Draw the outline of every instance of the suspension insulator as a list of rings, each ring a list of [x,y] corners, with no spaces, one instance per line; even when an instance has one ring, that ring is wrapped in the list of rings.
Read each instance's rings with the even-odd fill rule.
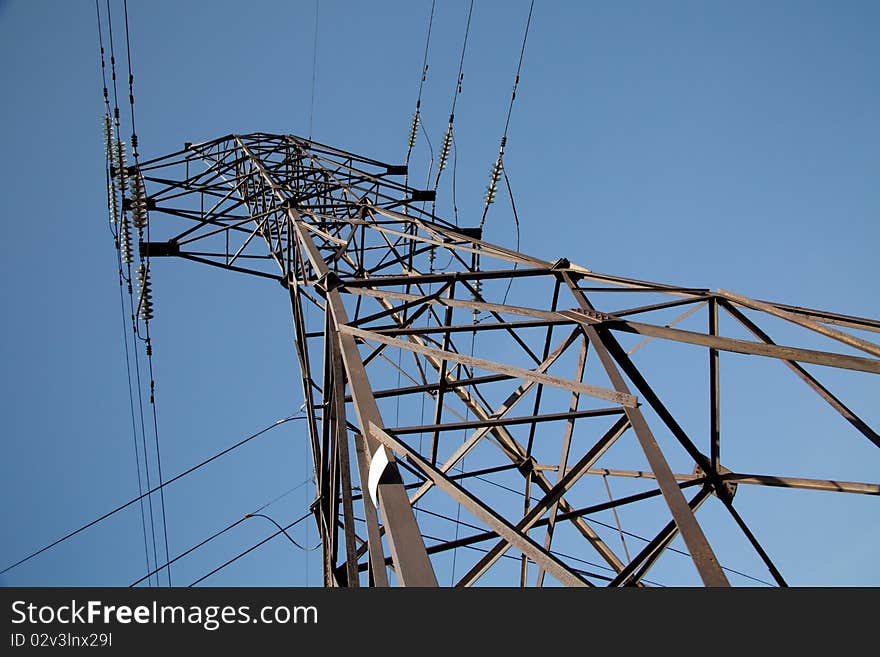
[[[453,135],[453,125],[450,120],[447,131],[444,136],[439,156],[438,173],[446,167],[452,143]]]
[[[115,159],[113,144],[111,119],[108,113],[102,117],[105,149],[108,164],[112,168],[114,167]]]
[[[152,320],[154,316],[151,284],[149,274],[149,270],[143,262],[139,266],[137,272],[140,297],[139,302],[139,315],[142,320],[146,322]]]
[[[417,108],[413,116],[410,128],[408,145],[410,150],[415,147],[417,139],[417,131],[419,126],[420,120],[420,112]]]
[[[114,224],[118,223],[118,210],[115,189],[111,181],[107,186],[108,200],[109,220],[110,224]]]
[[[132,251],[132,240],[130,224],[128,218],[127,213],[123,212],[121,216],[119,238],[119,247],[121,251],[122,261],[126,264],[130,264],[133,262]]]
[[[498,158],[492,168],[490,175],[490,182],[486,190],[485,197],[485,201],[486,205],[494,203],[497,193],[497,185],[501,178],[503,171],[503,164],[502,155],[500,152]]]
[[[127,190],[127,169],[125,151],[125,142],[121,140],[117,141],[116,154],[116,179],[118,192],[124,196]]]
[[[429,259],[429,270],[432,274],[435,271],[434,266],[436,258],[436,245],[431,245],[429,249],[428,255]]]
[[[132,221],[141,238],[148,222],[147,203],[146,193],[143,179],[140,174],[135,174],[130,180],[130,189],[132,197]]]
[[[116,157],[112,132],[112,122],[109,114],[105,114],[102,118],[105,150],[108,167],[111,173],[116,171]],[[118,222],[118,215],[117,202],[114,184],[112,180],[108,182],[108,202],[109,220],[110,224],[114,224]]]

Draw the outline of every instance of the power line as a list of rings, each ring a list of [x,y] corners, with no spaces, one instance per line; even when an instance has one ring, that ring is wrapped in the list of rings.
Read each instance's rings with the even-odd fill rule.
[[[119,284],[120,306],[126,363],[126,368],[132,425],[132,436],[135,450],[138,486],[145,545],[147,547],[146,512],[143,500],[143,481],[141,477],[140,452],[137,440],[137,433],[136,416],[134,406],[134,396],[132,388],[131,359],[128,337],[128,324],[125,317],[125,307],[123,287],[122,271],[120,266],[119,277]],[[148,469],[146,452],[144,456],[145,461],[144,466]],[[159,562],[154,550],[154,563]],[[147,568],[150,568],[148,557],[147,562]],[[117,260],[119,260],[119,254],[117,250]],[[149,479],[146,485],[149,489]],[[153,528],[151,523],[151,533]]]
[[[144,498],[160,490],[159,486],[149,490],[145,493],[119,506],[73,531],[30,554],[0,571],[1,575],[89,528],[106,519]],[[162,487],[167,486],[201,468],[211,462],[232,451],[276,427],[293,420],[306,419],[302,414],[281,419],[216,454],[170,479],[162,484]]]
[[[456,508],[456,519],[455,540],[457,541],[459,537],[459,523],[462,505],[459,503]],[[454,585],[456,564],[456,551],[453,550],[452,566],[451,571],[451,584]],[[474,356],[475,344],[476,330],[471,333],[470,357]],[[468,453],[463,453],[461,459],[459,468],[462,473],[465,469],[465,460]],[[470,419],[470,406],[466,406],[465,423]],[[467,429],[462,431],[462,437],[463,443],[467,438]],[[462,481],[461,485],[463,489],[466,482]]]
[[[123,286],[123,270],[116,219],[116,206],[115,190],[111,176],[111,170],[113,166],[113,142],[111,113],[106,74],[105,50],[103,41],[102,24],[99,0],[95,0],[103,89],[106,158],[106,182],[107,186],[109,223],[114,240],[118,268],[120,308],[126,364],[126,368],[132,425],[132,436],[136,462],[138,490],[140,496],[143,492],[143,484],[141,476],[140,459],[138,446],[133,397],[127,325],[125,317],[125,310]],[[146,564],[148,571],[151,567],[147,534],[145,509],[142,499],[140,505]]]
[[[322,545],[320,542],[314,547],[310,548],[304,546],[299,543],[288,534],[285,528],[281,528],[283,527],[269,515],[260,513],[250,513],[245,515],[244,519],[255,518],[257,517],[265,519],[275,525],[285,536],[292,544],[301,550],[308,552],[313,551]]]
[[[130,41],[130,35],[127,4],[127,0],[123,0],[125,35],[128,72],[129,98],[132,134],[131,144],[133,157],[137,162],[138,156],[138,140],[135,125],[134,96],[133,88],[134,78],[132,71],[132,63]]]
[[[125,162],[125,145],[121,138],[120,109],[119,110],[115,52],[115,42],[112,25],[112,13],[109,0],[106,0],[108,30],[111,58],[111,76],[113,84],[113,95],[117,153],[116,162],[117,167],[116,172],[117,183],[121,204],[121,219],[118,244],[120,248],[119,257],[126,266],[127,276],[123,271],[120,263],[120,273],[127,283],[133,336],[137,336],[131,274],[131,235],[127,212],[123,203],[126,191],[127,169]],[[147,488],[151,488],[151,482],[144,417],[140,363],[136,351],[132,357],[127,354],[127,358],[133,358],[135,365],[136,385],[138,401],[138,413],[142,446],[144,457],[144,469]],[[158,553],[155,534],[155,518],[151,494],[147,496],[150,519],[150,533],[153,550],[154,563],[158,563]],[[131,392],[130,366],[127,360],[127,369],[129,373],[129,387]]]
[[[412,151],[416,144],[417,140],[419,126],[421,125],[421,116],[420,112],[422,95],[424,84],[426,80],[429,66],[428,59],[429,47],[435,10],[435,4],[436,0],[432,0],[423,59],[423,64],[421,73],[416,106],[411,123],[408,144],[408,148],[405,162],[408,167]],[[404,184],[408,186],[408,170]]]
[[[626,543],[620,520],[616,506],[612,506],[612,511],[619,534],[624,553],[628,563],[631,559]],[[608,480],[607,474],[603,474],[602,477],[608,496],[609,502],[613,502],[614,498]]]
[[[515,250],[519,253],[520,245],[520,224],[511,185],[509,179],[506,165],[502,167],[502,173],[508,193],[515,225],[516,245]],[[510,276],[501,305],[506,305],[511,286],[514,279]],[[519,262],[514,262],[513,269],[516,272]]]
[[[115,206],[117,191],[120,199],[120,220],[116,242],[121,279],[126,280],[133,335],[137,335],[133,297],[131,270],[132,254],[131,234],[127,211],[123,203],[126,191],[127,168],[125,161],[125,145],[121,138],[121,130],[116,69],[115,46],[112,23],[112,13],[109,0],[106,1],[108,32],[110,51],[111,75],[113,91],[113,112],[116,140],[115,147],[116,183],[112,192]],[[144,470],[147,488],[151,488],[151,481],[145,429],[139,358],[136,352],[133,356],[126,350],[127,370],[129,377],[129,392],[133,402],[130,361],[134,359],[138,402],[137,407],[140,426],[140,435],[144,457]],[[150,536],[153,549],[154,564],[159,562],[155,533],[155,519],[152,498],[149,494],[147,498],[150,520]],[[133,424],[135,428],[135,443],[137,440],[137,421],[133,416]],[[140,477],[140,466],[138,462],[138,474]],[[125,314],[123,302],[123,320]]]
[[[314,38],[313,43],[313,60],[311,86],[311,95],[309,121],[309,139],[311,142],[313,130],[313,120],[315,100],[316,79],[317,61],[318,37],[319,0],[315,0]]]
[[[138,309],[145,323],[145,345],[150,381],[150,404],[152,419],[160,497],[161,519],[163,531],[165,555],[166,561],[170,558],[163,476],[155,394],[155,380],[153,372],[152,349],[149,332],[149,320],[152,316],[149,282],[149,259],[142,258],[141,292]],[[131,179],[135,189],[140,189],[142,182],[139,171],[138,138],[136,128],[133,66],[127,0],[123,0],[126,55],[128,74],[132,156],[135,164],[135,178]],[[138,209],[134,211],[135,221],[141,240],[143,228],[147,228],[147,238],[149,242],[149,223],[146,219],[146,204],[144,205],[142,218],[138,216]],[[173,585],[170,567],[167,571],[168,585]],[[138,335],[135,316],[133,316],[135,334]]]
[[[453,127],[455,115],[455,109],[458,96],[462,93],[463,72],[463,68],[467,45],[473,9],[474,1],[471,0],[468,13],[456,82],[453,93],[451,112],[449,117],[447,129],[443,139],[440,151],[438,166],[434,187],[435,192],[437,190],[442,172],[445,168],[452,145],[453,135]]]
[[[514,102],[516,98],[516,93],[520,79],[521,72],[525,49],[534,7],[534,0],[531,0],[530,7],[525,29],[516,72],[515,80],[509,105],[505,124],[504,135],[507,135]]]
[[[261,506],[254,512],[241,517],[236,520],[222,529],[214,533],[194,546],[181,553],[167,563],[155,569],[129,585],[129,587],[133,587],[140,583],[154,574],[158,573],[162,569],[166,567],[191,553],[242,523],[250,516],[254,515],[288,495],[312,480],[309,478],[272,499]]]
[[[532,0],[524,32],[520,54],[505,123],[498,154],[496,161],[492,168],[490,176],[490,183],[486,191],[484,207],[479,228],[484,226],[489,207],[495,200],[497,185],[501,178],[504,167],[503,160],[505,147],[507,142],[510,120],[520,79],[521,70],[534,7],[534,0]]]
[[[138,404],[138,414],[139,418],[143,453],[144,453],[146,482],[148,488],[152,488],[150,473],[148,450],[147,449],[146,427],[144,417],[143,405],[142,382],[140,368],[140,360],[136,350],[133,356]],[[145,495],[148,502],[154,557],[154,562],[158,563],[158,558],[155,535],[155,520],[152,495],[148,491]],[[132,324],[136,323],[136,312],[134,308],[133,294],[129,283],[129,305]],[[136,329],[132,329],[135,336],[137,336]],[[160,485],[156,490],[161,489]]]
[[[156,569],[148,573],[139,579],[129,585],[130,588],[135,586],[141,582],[171,565],[171,564],[188,555],[204,545],[234,528],[246,520],[248,516],[243,516],[226,527],[216,532],[196,545],[190,548]]]
[[[292,493],[313,480],[311,476],[301,482],[262,505],[252,512],[254,514],[258,513]]]
[[[311,515],[311,510],[297,519],[256,544],[240,553],[236,556],[230,559],[189,585],[190,588],[199,583],[255,550],[307,518]]]

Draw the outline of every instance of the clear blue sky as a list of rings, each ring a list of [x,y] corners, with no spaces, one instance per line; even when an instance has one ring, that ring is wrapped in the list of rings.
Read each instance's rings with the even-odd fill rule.
[[[506,158],[522,221],[522,250],[546,259],[565,257],[599,272],[705,287],[869,317],[880,317],[877,289],[880,200],[880,5],[874,2],[588,2],[537,0]],[[0,261],[3,451],[0,461],[0,568],[137,494],[113,248],[106,222],[101,87],[94,3],[78,1],[0,1],[0,59],[3,63],[2,254]],[[233,132],[309,132],[314,2],[129,0],[137,121],[144,158]],[[298,408],[302,402],[286,301],[277,286],[180,263],[155,268],[156,320],[152,323],[163,468],[167,478]],[[419,78],[430,1],[321,1],[313,136],[319,141],[388,161],[402,161]],[[878,452],[776,363],[761,364],[747,376],[743,360],[730,357],[724,423],[731,464],[742,470],[876,482]],[[738,502],[790,582],[797,584],[880,584],[876,558],[880,521],[876,498],[781,490],[741,491]],[[477,0],[456,119],[459,211],[475,225],[501,132],[529,2]],[[302,428],[290,423],[170,488],[165,495],[172,555],[310,477]],[[143,539],[137,507],[125,512],[0,578],[7,585],[126,585],[144,573]],[[425,124],[436,149],[445,130],[467,8],[467,0],[438,0],[423,106]],[[211,584],[314,585],[320,581],[318,551],[305,555],[278,539],[206,582]],[[253,519],[175,568],[175,583],[187,584],[273,530]],[[878,376],[822,372],[816,373],[876,429],[880,424]],[[307,484],[269,508],[279,521],[300,516],[312,494]],[[718,553],[724,564],[768,578],[740,540]],[[512,246],[511,213],[499,203],[488,218],[487,239]],[[118,49],[122,51],[121,2],[112,1]],[[303,522],[293,536],[314,545],[315,528]],[[450,207],[448,186],[440,206]]]

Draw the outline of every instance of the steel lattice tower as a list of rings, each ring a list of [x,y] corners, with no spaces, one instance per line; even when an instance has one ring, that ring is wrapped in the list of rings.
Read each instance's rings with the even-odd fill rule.
[[[750,299],[723,290],[693,289],[600,274],[562,259],[552,263],[483,241],[480,229],[460,227],[431,214],[433,194],[404,185],[406,167],[390,165],[292,136],[257,133],[196,144],[128,171],[143,180],[151,225],[139,251],[143,259],[171,256],[278,281],[289,293],[317,490],[313,511],[322,541],[324,584],[330,586],[396,583],[409,586],[436,586],[435,564],[448,552],[472,545],[481,549],[462,555],[456,585],[470,585],[515,553],[519,577],[492,583],[543,585],[546,577],[564,585],[640,585],[652,566],[679,534],[705,585],[729,584],[696,513],[704,501],[717,499],[780,585],[785,581],[733,503],[739,484],[878,495],[880,485],[735,472],[725,469],[721,454],[719,352],[731,352],[778,360],[852,426],[855,439],[880,444],[879,435],[813,376],[804,365],[880,374],[880,348],[852,331],[880,331],[880,321]],[[651,385],[632,355],[648,340],[699,350],[708,373],[695,404],[708,405],[709,426],[693,436]],[[662,527],[642,549],[630,555],[599,534],[589,519],[599,511],[633,509],[646,504]],[[862,356],[776,344],[759,324],[763,316],[807,330]],[[426,528],[458,504],[475,523],[466,535],[439,539]],[[615,498],[596,496],[609,475],[652,483],[649,489]],[[706,319],[703,332],[676,328],[674,324],[700,312]],[[723,336],[720,319],[747,329],[753,340]],[[670,465],[670,450],[691,464],[688,472],[675,474]],[[552,541],[564,533],[568,553],[576,540],[577,555],[558,553]],[[305,306],[320,308],[321,325],[307,325]],[[584,560],[600,561],[604,573],[583,569]],[[655,320],[671,309],[684,313],[672,321]],[[522,491],[514,503],[497,488]],[[648,466],[638,471],[622,467],[639,459]]]

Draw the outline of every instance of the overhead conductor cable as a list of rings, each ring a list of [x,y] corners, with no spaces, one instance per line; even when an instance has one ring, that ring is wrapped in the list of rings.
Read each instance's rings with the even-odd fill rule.
[[[429,67],[428,61],[428,57],[436,0],[432,0],[431,10],[429,19],[423,61],[423,65],[421,74],[415,111],[412,118],[410,126],[406,159],[406,164],[409,164],[412,152],[417,142],[418,131],[421,120],[421,103],[423,88],[426,80]]]
[[[140,454],[138,444],[131,371],[131,357],[129,347],[123,288],[123,281],[131,288],[130,278],[126,279],[123,267],[124,263],[121,250],[119,224],[119,209],[115,179],[118,166],[116,155],[116,145],[107,80],[107,71],[103,35],[102,20],[99,0],[95,0],[98,40],[103,88],[102,92],[105,111],[103,117],[103,133],[106,157],[106,185],[108,201],[108,214],[110,230],[114,240],[117,256],[120,307],[122,319],[122,328],[129,398],[129,407],[132,423],[132,436],[135,456],[138,490],[140,497],[139,503],[144,544],[145,559],[147,570],[151,570],[151,558],[148,539],[145,506],[142,498],[144,489],[141,475]],[[117,90],[115,82],[115,59],[112,59],[115,114],[117,119],[115,135],[119,136],[118,119],[119,115]],[[112,36],[112,25],[108,6],[108,13],[107,17]],[[111,37],[110,45],[112,56],[113,44]]]
[[[465,57],[474,2],[471,0],[469,8],[465,31],[461,54],[457,80],[453,95],[452,105],[446,132],[444,135],[440,151],[438,163],[438,169],[435,181],[434,190],[438,188],[441,175],[446,166],[451,148],[453,143],[453,127],[454,123],[456,102],[458,97],[462,93],[463,71],[463,66]]]
[[[170,559],[163,475],[155,395],[155,381],[152,358],[153,354],[148,323],[153,316],[153,303],[149,275],[150,264],[149,258],[142,255],[138,273],[140,288],[140,295],[137,314],[144,323],[145,336],[143,337],[149,372],[149,401],[151,409],[157,470],[159,481],[159,493],[166,565]],[[128,76],[132,156],[134,160],[133,174],[135,178],[133,192],[135,189],[140,196],[136,203],[133,193],[132,205],[133,219],[141,237],[145,233],[149,242],[149,223],[147,219],[147,198],[139,166],[138,140],[135,118],[134,76],[132,70],[132,57],[127,0],[123,1],[126,53]],[[168,586],[172,586],[171,566],[166,566]],[[133,312],[132,320],[135,324],[135,335],[141,337],[137,330],[136,317]],[[120,184],[124,194],[125,180],[121,178]]]
[[[484,208],[480,224],[480,229],[484,226],[489,206],[495,201],[497,193],[497,185],[504,174],[504,165],[503,160],[508,134],[512,111],[518,87],[527,39],[534,7],[534,0],[532,0],[524,33],[520,54],[508,109],[503,133],[500,144],[498,155],[492,167],[490,174],[490,181],[484,197]]]
[[[480,231],[484,227],[489,208],[496,200],[498,184],[503,177],[508,192],[515,224],[516,242],[516,250],[519,251],[520,231],[520,226],[511,185],[504,164],[504,158],[513,106],[516,98],[521,72],[526,44],[534,8],[534,0],[531,0],[530,7],[524,33],[514,82],[509,103],[503,132],[497,157],[490,171],[490,179],[484,197],[484,206],[480,223]],[[508,282],[502,303],[506,304],[512,281],[512,277]],[[479,255],[474,253],[475,268],[479,269]],[[478,279],[476,287],[477,296],[479,297],[480,287]],[[519,263],[514,263],[515,270]],[[475,309],[475,323],[477,314]]]

